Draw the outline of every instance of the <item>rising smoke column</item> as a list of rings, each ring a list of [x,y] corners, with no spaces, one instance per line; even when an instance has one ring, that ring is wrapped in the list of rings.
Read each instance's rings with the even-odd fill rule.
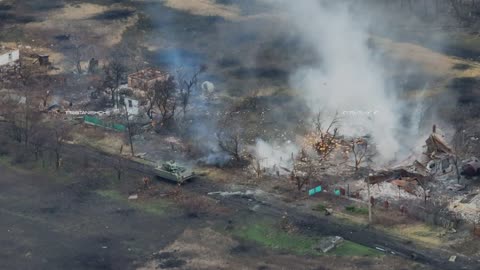
[[[377,146],[380,160],[385,161],[391,161],[395,159],[400,149],[397,136],[401,117],[402,105],[395,96],[393,90],[388,84],[381,64],[368,45],[369,36],[367,30],[367,22],[358,20],[349,10],[346,4],[338,3],[324,5],[315,0],[303,0],[301,1],[287,1],[282,3],[283,7],[288,9],[289,19],[295,29],[299,32],[302,42],[313,48],[317,58],[321,59],[318,64],[298,70],[291,80],[292,86],[300,91],[312,111],[331,116],[338,112],[342,117],[340,130],[343,135],[350,136],[356,136],[371,135]],[[341,114],[346,111],[359,113]]]

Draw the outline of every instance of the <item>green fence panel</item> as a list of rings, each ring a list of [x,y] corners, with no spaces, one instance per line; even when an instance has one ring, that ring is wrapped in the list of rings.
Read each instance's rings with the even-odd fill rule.
[[[106,123],[99,119],[95,117],[86,115],[84,117],[84,122],[90,124],[106,128],[111,129],[122,132],[126,130],[126,128],[124,125],[112,123]]]
[[[311,189],[308,191],[309,196],[311,196],[317,193],[320,193],[322,190],[322,186],[318,186],[318,187]]]
[[[113,124],[112,128],[118,131],[122,131],[122,132],[126,130],[126,127],[124,125],[118,124]]]

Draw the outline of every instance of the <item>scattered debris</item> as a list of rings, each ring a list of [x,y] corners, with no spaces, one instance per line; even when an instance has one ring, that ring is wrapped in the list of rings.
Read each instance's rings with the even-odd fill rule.
[[[435,156],[445,154],[449,154],[449,155],[453,154],[453,151],[447,144],[440,135],[436,133],[432,133],[426,141],[427,150],[426,154],[432,158],[432,160]]]
[[[145,156],[148,154],[144,152],[141,153],[136,153],[135,156],[142,159],[146,157]]]
[[[477,157],[473,157],[468,160],[466,160],[464,165],[462,167],[461,175],[468,176],[470,177],[480,175],[480,162]]]
[[[241,191],[227,191],[209,192],[208,195],[219,195],[223,197],[234,196],[249,196],[258,195],[260,191],[256,191],[248,190],[243,192]]]
[[[450,256],[449,261],[450,262],[455,262],[457,257],[458,256],[452,255],[454,256]]]
[[[128,198],[128,200],[137,200],[138,198],[138,194],[132,194],[134,195],[130,195]]]
[[[250,211],[257,212],[259,210],[260,206],[260,205],[257,204],[252,207],[248,209],[252,210]]]
[[[397,179],[403,179],[407,178],[412,179],[418,178],[416,179],[423,179],[426,177],[425,175],[407,170],[407,168],[398,168],[396,169],[379,171],[374,175],[370,177],[369,178],[370,184],[377,184],[381,182],[390,181]]]
[[[466,185],[454,184],[455,185],[451,185],[446,188],[449,190],[454,191],[456,192],[464,190],[466,187]]]
[[[322,239],[319,244],[316,248],[317,250],[321,250],[322,252],[326,253],[342,244],[344,240],[342,237],[338,236],[330,236]]]
[[[38,55],[38,61],[41,66],[49,66],[51,64],[49,60],[49,55]]]

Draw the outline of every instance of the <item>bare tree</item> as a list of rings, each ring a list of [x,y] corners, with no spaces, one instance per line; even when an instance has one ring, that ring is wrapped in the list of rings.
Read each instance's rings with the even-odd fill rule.
[[[51,131],[52,135],[51,136],[50,147],[53,152],[54,152],[55,156],[55,161],[56,169],[58,170],[61,166],[62,156],[63,152],[63,148],[67,140],[69,139],[71,128],[67,123],[60,121],[56,121],[51,127]]]
[[[127,70],[126,66],[120,61],[114,59],[108,62],[104,67],[104,76],[103,87],[109,91],[111,95],[111,100],[114,105],[119,105],[115,103],[117,103],[118,99],[117,94],[118,96],[118,89],[123,79],[125,78]]]
[[[369,143],[368,139],[364,138],[356,138],[358,139],[353,139],[350,144],[350,150],[353,158],[355,171],[358,171],[362,164],[366,162],[371,161],[371,159],[375,154],[374,150],[373,150],[371,145]]]
[[[85,50],[87,46],[76,41],[74,42],[72,42],[71,49],[71,59],[74,64],[75,67],[78,74],[82,74],[83,72],[81,63],[84,59],[84,50]]]
[[[252,155],[252,156],[249,157],[250,161],[250,166],[254,173],[257,179],[261,178],[262,176],[266,171],[266,170],[261,164],[262,159]]]
[[[11,111],[7,113],[6,119],[10,126],[11,131],[14,139],[18,142],[23,142],[27,148],[30,141],[31,135],[39,125],[41,115],[40,115],[38,110],[33,104],[34,99],[29,91],[21,91],[25,95],[20,95],[14,94],[10,95],[11,101],[12,101],[10,109]]]
[[[163,125],[167,123],[174,118],[176,111],[178,102],[177,98],[177,85],[175,81],[174,77],[170,77],[166,80],[162,81],[157,81],[154,85],[154,101],[157,107],[158,107],[159,113],[161,117],[161,124]]]
[[[43,108],[46,109],[47,107],[48,98],[50,97],[50,91],[48,90],[44,92],[46,93],[41,96],[42,104]]]
[[[22,97],[17,95],[10,91],[8,92],[3,92],[0,101],[1,101],[0,108],[0,115],[2,119],[6,124],[7,129],[6,130],[6,134],[8,134],[10,138],[18,143],[21,143],[23,138],[22,125],[18,123],[19,119],[22,119],[22,117],[19,117],[18,112],[21,112],[21,106],[23,106],[22,101]]]
[[[423,193],[424,205],[428,204],[427,203],[427,200],[430,196],[430,188],[429,190],[427,184],[429,180],[433,179],[433,176],[431,175],[423,178],[419,177],[414,178],[422,189]]]
[[[23,118],[23,126],[22,124],[25,145],[27,146],[29,142],[31,134],[35,132],[35,128],[37,128],[39,124],[40,115],[33,105],[32,97],[27,96],[26,98],[26,102],[23,107],[24,107]]]
[[[340,119],[337,112],[334,116],[330,122],[325,126],[322,121],[320,113],[315,117],[314,124],[315,131],[307,137],[308,143],[316,152],[318,156],[318,162],[321,163],[329,158],[332,153],[338,145],[338,126]]]
[[[306,157],[302,153],[293,167],[290,174],[290,178],[296,185],[298,191],[302,190],[305,185],[309,184],[311,179],[317,174],[318,164],[315,160]]]
[[[219,130],[216,134],[218,145],[221,150],[227,153],[233,157],[237,162],[242,161],[243,145],[242,128],[241,130],[239,120],[237,116],[237,112],[229,112],[224,115],[223,119],[220,120],[219,126]]]
[[[155,92],[154,88],[147,83],[146,83],[141,86],[141,90],[145,93],[146,103],[147,101],[146,108],[146,113],[150,120],[153,120],[153,111],[155,104]]]
[[[43,157],[43,152],[46,150],[49,139],[50,134],[48,129],[42,126],[39,126],[32,135],[30,141],[30,146],[35,157],[35,159],[37,162],[40,156],[42,159],[42,162],[44,168],[45,164]]]
[[[223,151],[231,155],[236,161],[240,161],[242,160],[241,153],[241,137],[240,133],[236,130],[233,131],[231,130],[227,131],[216,132],[218,133],[216,135],[217,139],[219,148]]]
[[[123,167],[125,166],[123,158],[121,155],[123,151],[123,143],[120,147],[119,151],[119,155],[116,155],[114,160],[113,163],[113,169],[116,171],[117,175],[117,180],[121,180],[122,175],[125,168]]]
[[[200,74],[206,70],[206,66],[202,66],[189,75],[181,69],[177,71],[179,94],[180,103],[182,110],[184,117],[188,108],[193,92],[198,90],[198,78]]]

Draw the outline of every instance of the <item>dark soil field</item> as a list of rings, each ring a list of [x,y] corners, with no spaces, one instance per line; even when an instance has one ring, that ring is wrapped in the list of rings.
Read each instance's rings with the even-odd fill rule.
[[[33,172],[2,162],[0,168],[0,269],[43,269],[47,270],[64,269],[137,269],[141,270],[166,269],[385,269],[428,269],[423,266],[394,256],[386,256],[374,250],[349,242],[326,256],[314,248],[318,235],[303,235],[300,230],[289,231],[277,220],[239,208],[220,211],[203,211],[195,214],[170,201],[165,200],[154,203],[146,201],[131,202],[117,189],[97,189],[78,178]],[[170,184],[157,183],[151,193],[172,188]],[[123,179],[132,182],[133,178]]]
[[[175,239],[192,220],[172,215],[159,216],[146,214],[123,203],[112,201],[75,184],[65,185],[64,183],[56,184],[49,178],[7,168],[0,165],[1,174],[0,181],[0,244],[0,269],[135,269],[134,265],[144,259],[147,254],[151,254]]]

